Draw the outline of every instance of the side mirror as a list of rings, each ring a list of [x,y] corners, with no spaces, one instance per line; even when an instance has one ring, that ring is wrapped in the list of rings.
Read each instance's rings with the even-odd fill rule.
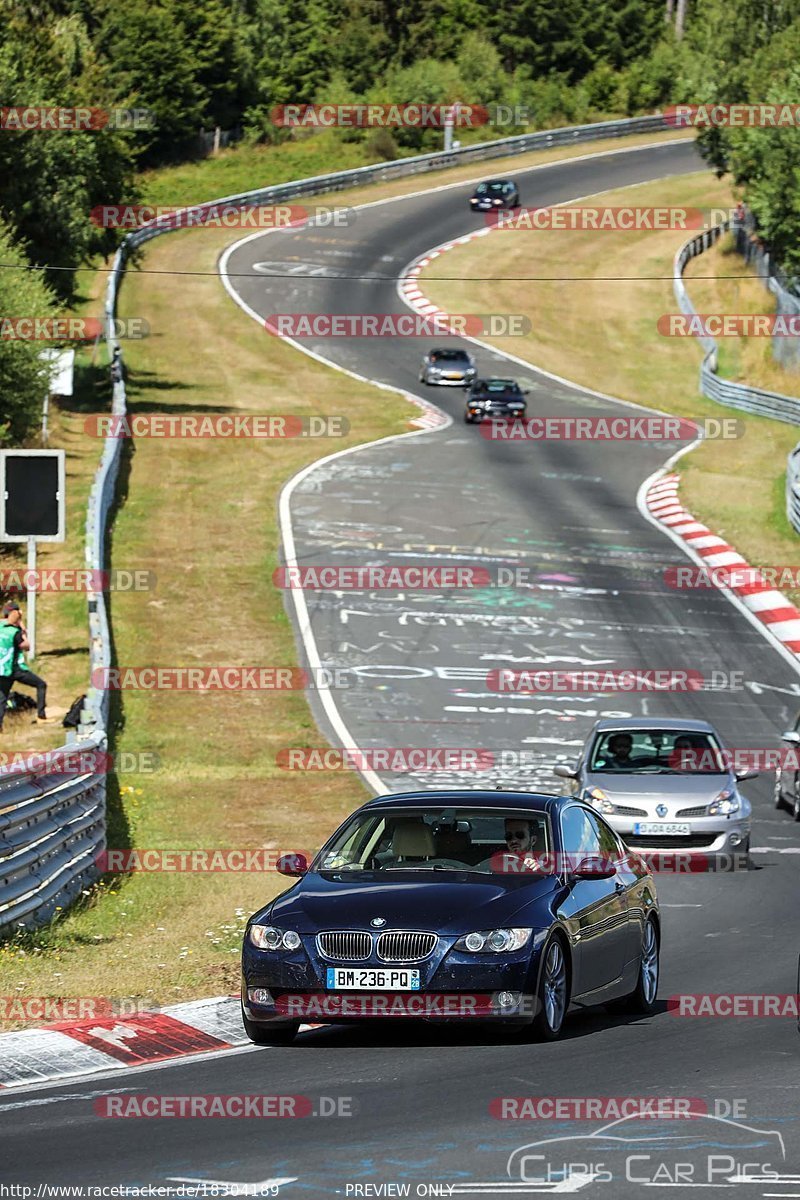
[[[611,878],[617,874],[617,869],[615,864],[606,858],[593,855],[582,860],[573,871],[573,875],[576,879],[595,880],[601,880]]]
[[[759,777],[760,773],[758,770],[752,769],[743,770],[735,772],[735,777],[738,782],[754,779]]]
[[[795,746],[800,746],[800,734],[792,730],[790,730],[781,734],[781,740]]]
[[[556,764],[553,768],[553,774],[561,778],[576,780],[579,776],[577,765],[563,764]]]
[[[308,863],[304,854],[298,853],[283,854],[277,861],[276,866],[276,870],[283,875],[291,877],[300,877],[307,873],[308,869]]]

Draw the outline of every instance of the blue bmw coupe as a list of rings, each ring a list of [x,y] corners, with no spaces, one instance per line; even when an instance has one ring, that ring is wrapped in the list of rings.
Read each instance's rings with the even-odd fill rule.
[[[407,1017],[449,1021],[479,1018],[527,1027],[538,1039],[557,1039],[570,1005],[606,1004],[643,1015],[654,1010],[659,974],[660,920],[654,877],[597,812],[578,799],[502,791],[431,791],[378,797],[351,814],[309,865],[301,854],[283,856],[277,868],[298,882],[250,918],[245,932],[242,965],[242,1005],[245,1033],[258,1045],[292,1041],[301,1024]]]

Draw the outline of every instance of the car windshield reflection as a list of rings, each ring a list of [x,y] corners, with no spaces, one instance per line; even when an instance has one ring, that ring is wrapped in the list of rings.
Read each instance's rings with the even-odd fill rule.
[[[707,732],[650,729],[644,730],[626,729],[604,732],[597,737],[590,753],[588,770],[592,773],[637,775],[726,774],[728,770],[722,749],[714,736]]]
[[[552,847],[549,819],[541,813],[495,810],[426,809],[397,811],[377,810],[357,814],[320,853],[312,865],[314,871],[335,872],[356,871],[379,872],[423,871],[430,872],[465,872],[492,875],[504,869],[503,860],[528,857],[535,862],[537,871],[547,874],[547,859]]]

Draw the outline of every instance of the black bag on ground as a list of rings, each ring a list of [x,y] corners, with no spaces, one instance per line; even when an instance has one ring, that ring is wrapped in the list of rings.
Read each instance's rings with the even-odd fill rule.
[[[67,728],[76,728],[79,726],[81,713],[86,696],[84,694],[75,699],[63,719],[62,725]]]

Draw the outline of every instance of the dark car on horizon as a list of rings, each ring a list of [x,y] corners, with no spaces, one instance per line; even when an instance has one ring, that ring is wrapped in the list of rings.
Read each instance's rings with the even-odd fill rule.
[[[251,917],[244,932],[241,994],[245,1032],[256,1044],[290,1043],[302,1022],[337,1022],[403,1016],[450,1022],[474,1017],[528,1030],[544,1041],[558,1038],[569,1007],[604,1004],[642,1015],[654,1011],[659,971],[660,919],[654,878],[639,856],[630,854],[604,819],[579,799],[524,792],[439,790],[382,796],[366,803],[345,820],[309,865],[302,854],[282,856],[277,869],[298,882]]]
[[[487,211],[518,208],[520,204],[520,195],[518,185],[512,180],[490,180],[479,183],[476,187],[469,201],[471,209],[475,211]]]
[[[465,423],[479,423],[485,419],[502,418],[520,419],[526,417],[527,407],[525,397],[528,393],[512,378],[488,378],[476,379],[472,384],[466,400],[464,417]]]

